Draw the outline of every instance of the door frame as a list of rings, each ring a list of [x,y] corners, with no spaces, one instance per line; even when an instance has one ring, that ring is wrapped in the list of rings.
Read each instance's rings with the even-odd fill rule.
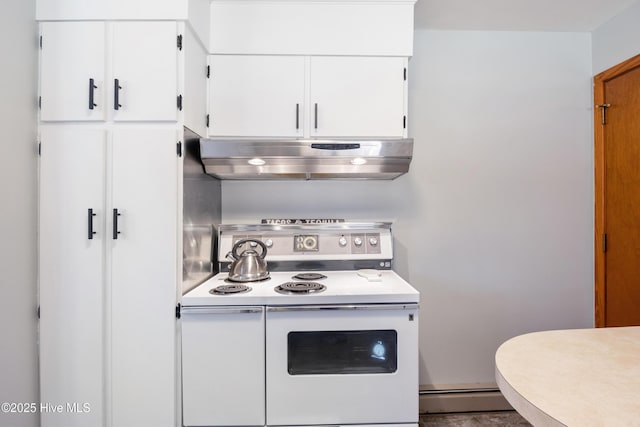
[[[601,111],[597,106],[605,103],[605,84],[609,81],[640,66],[640,55],[637,55],[594,76],[594,152],[595,216],[594,248],[595,268],[594,272],[595,286],[595,327],[605,327],[606,282],[605,277],[606,269],[603,237],[606,231],[605,226],[606,222],[605,201],[606,168],[605,159],[605,133],[604,126],[601,121]]]

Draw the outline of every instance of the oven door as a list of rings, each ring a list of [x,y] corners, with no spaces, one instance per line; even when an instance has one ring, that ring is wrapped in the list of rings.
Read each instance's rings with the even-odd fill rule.
[[[392,423],[416,424],[418,420],[418,304],[413,304],[379,305],[285,306],[267,306],[266,321],[266,353],[267,425],[330,425]]]

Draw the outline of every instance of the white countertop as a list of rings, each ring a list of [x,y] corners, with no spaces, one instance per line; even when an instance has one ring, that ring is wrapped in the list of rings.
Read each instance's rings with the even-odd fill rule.
[[[516,337],[502,344],[496,353],[496,378],[503,395],[516,410],[535,426],[574,426],[578,427],[640,426],[640,326],[617,328],[581,329],[538,332]]]

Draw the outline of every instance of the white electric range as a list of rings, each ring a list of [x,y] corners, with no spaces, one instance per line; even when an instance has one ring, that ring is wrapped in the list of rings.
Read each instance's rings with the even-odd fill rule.
[[[413,427],[418,423],[418,292],[392,270],[393,242],[390,223],[342,223],[290,225],[291,224],[223,225],[219,227],[219,273],[183,296],[182,307],[183,425],[188,426],[316,426],[377,425]],[[270,277],[261,281],[236,283],[226,280],[231,261],[225,258],[236,242],[243,239],[259,239],[267,248],[266,259]],[[258,245],[247,242],[246,249]]]

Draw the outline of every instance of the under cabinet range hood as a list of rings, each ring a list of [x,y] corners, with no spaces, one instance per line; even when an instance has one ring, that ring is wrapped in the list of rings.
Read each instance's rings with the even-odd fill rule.
[[[200,138],[200,155],[206,173],[220,179],[243,180],[267,179],[274,180],[297,179],[309,180],[316,179],[393,179],[407,172],[412,158],[413,139],[355,140],[284,139],[272,140],[248,140],[210,139]]]

